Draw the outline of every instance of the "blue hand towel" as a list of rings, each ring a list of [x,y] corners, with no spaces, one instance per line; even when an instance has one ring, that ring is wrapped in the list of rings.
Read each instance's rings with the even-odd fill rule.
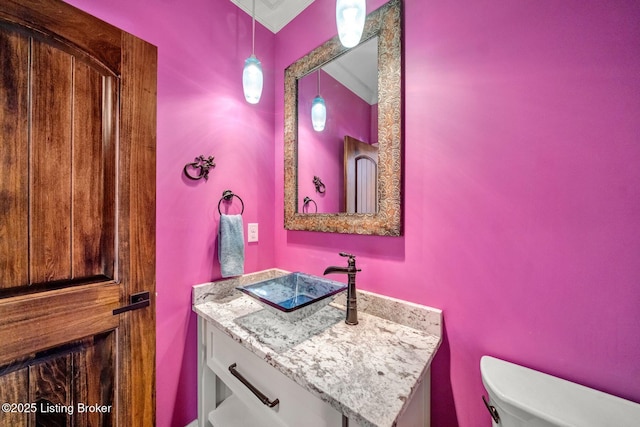
[[[223,278],[236,276],[244,274],[244,241],[242,216],[240,214],[234,215],[228,215],[222,214],[220,218],[220,222],[218,234],[218,257],[221,267],[221,274]]]

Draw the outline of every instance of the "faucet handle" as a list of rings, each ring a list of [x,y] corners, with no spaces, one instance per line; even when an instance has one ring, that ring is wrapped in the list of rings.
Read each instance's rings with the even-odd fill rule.
[[[349,268],[351,268],[355,269],[356,262],[355,257],[356,259],[355,255],[349,254],[344,252],[340,252],[339,255],[343,257],[347,257],[348,259],[348,264]],[[355,271],[360,271],[359,269]]]

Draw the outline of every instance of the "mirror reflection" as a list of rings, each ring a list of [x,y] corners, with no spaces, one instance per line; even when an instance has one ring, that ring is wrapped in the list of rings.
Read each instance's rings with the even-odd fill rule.
[[[284,112],[284,223],[285,229],[360,234],[398,236],[402,234],[402,21],[402,0],[391,0],[367,16],[361,42],[357,47],[346,49],[335,36],[297,60],[285,69]]]
[[[378,111],[378,38],[373,37],[316,70],[310,72],[298,80],[298,198],[300,205],[297,210],[302,213],[377,213]],[[321,129],[313,121],[313,105],[319,96],[323,99],[326,110],[326,118]],[[320,178],[325,187],[318,191],[314,178]],[[311,197],[315,203],[309,204],[307,197]]]

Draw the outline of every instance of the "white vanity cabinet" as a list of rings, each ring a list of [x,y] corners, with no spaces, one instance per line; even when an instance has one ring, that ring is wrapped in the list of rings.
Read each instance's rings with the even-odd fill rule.
[[[342,414],[326,403],[306,390],[201,317],[198,317],[199,342],[199,427],[338,427],[342,426],[361,427],[358,423],[343,418]],[[397,423],[397,427],[428,427],[430,423],[430,376],[428,370],[412,397],[411,401]],[[234,366],[235,370],[267,399],[272,402],[278,399],[278,404],[272,407],[264,403],[239,379],[233,376],[229,367]]]
[[[200,427],[236,427],[245,425],[254,427],[263,426],[272,427],[304,426],[313,427],[342,426],[342,414],[304,389],[205,320],[199,317],[199,329],[201,342],[200,363],[199,423]],[[278,404],[272,408],[262,402],[250,389],[231,373],[229,366],[233,366],[243,377],[270,401],[278,400]],[[355,423],[349,425],[357,427]]]
[[[292,324],[265,317],[263,307],[254,300],[235,291],[237,286],[250,284],[287,273],[275,268],[230,279],[193,286],[193,309],[198,315],[198,425],[204,427],[428,427],[430,420],[430,364],[441,342],[442,312],[437,309],[358,290],[359,324],[352,327],[340,319],[325,315]],[[346,300],[339,294],[327,310],[343,311]],[[277,399],[278,405],[264,405]],[[324,325],[323,316],[332,321]]]

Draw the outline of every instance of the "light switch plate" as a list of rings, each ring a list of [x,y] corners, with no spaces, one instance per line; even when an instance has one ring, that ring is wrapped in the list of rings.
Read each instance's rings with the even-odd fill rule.
[[[250,242],[257,242],[258,240],[258,223],[248,223],[248,227],[247,236],[248,234],[247,241]]]

